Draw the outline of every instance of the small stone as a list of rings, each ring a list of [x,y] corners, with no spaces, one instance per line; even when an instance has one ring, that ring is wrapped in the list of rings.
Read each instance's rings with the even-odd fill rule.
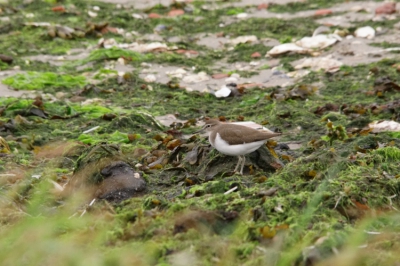
[[[168,76],[177,78],[182,79],[183,77],[187,72],[187,71],[182,68],[179,68],[173,71],[167,71],[166,73]]]
[[[81,96],[74,96],[69,99],[71,102],[82,102],[86,100],[86,98]]]
[[[146,184],[145,180],[141,177],[140,173],[136,172],[131,166],[126,163],[122,161],[111,162],[111,164],[100,171],[101,174],[104,178],[102,182],[98,185],[95,195],[98,198],[107,200],[113,202],[119,202],[134,196],[140,195],[140,193],[146,189]]]
[[[396,3],[394,2],[389,2],[391,3],[386,3],[380,6],[375,9],[375,14],[392,14],[396,13]]]
[[[6,22],[10,21],[10,17],[8,17],[2,16],[4,17],[0,17],[0,21],[5,22]]]
[[[259,4],[257,7],[258,10],[267,9],[268,9],[269,5],[268,3],[261,3],[263,4]]]
[[[67,93],[61,92],[57,92],[55,95],[55,96],[57,99],[61,99],[65,98],[66,94]]]
[[[175,10],[170,10],[172,11],[168,12],[168,16],[171,17],[180,16],[184,14],[185,13],[184,10],[180,9],[173,9]]]
[[[88,11],[88,15],[91,17],[97,17],[98,15],[96,12]]]
[[[165,25],[161,24],[157,25],[154,29],[154,31],[158,33],[159,32],[161,32],[167,29],[167,27]]]
[[[53,13],[54,12],[58,12],[62,13],[66,11],[65,7],[63,6],[56,6],[52,8]]]
[[[179,49],[175,51],[176,53],[181,54],[188,54],[197,55],[198,53],[197,51],[193,50],[192,50]]]
[[[324,16],[329,15],[333,13],[332,10],[328,9],[321,9],[316,11],[315,11],[314,15],[317,16]]]
[[[225,79],[226,84],[227,83],[237,83],[238,82],[238,78],[232,76]]]
[[[261,57],[261,54],[259,52],[255,52],[250,56],[253,58],[257,58]]]
[[[117,62],[121,65],[126,65],[127,63],[125,58],[120,57],[120,58],[117,59]]]
[[[140,64],[142,66],[140,67],[149,68],[153,66],[151,65],[153,64],[144,62]]]
[[[137,158],[141,158],[144,155],[148,153],[148,151],[146,149],[142,148],[138,148],[134,149],[133,153],[133,157],[137,159]]]
[[[357,29],[354,34],[357,37],[362,38],[373,39],[375,36],[375,29],[369,26],[365,26]]]
[[[156,76],[152,74],[147,75],[144,79],[145,81],[151,83],[156,81]]]
[[[247,16],[248,18],[248,14],[246,13],[239,13],[238,15],[237,13],[237,18],[242,19],[246,18]]]
[[[150,13],[148,16],[148,18],[153,19],[160,18],[163,17],[159,14],[155,13]]]
[[[12,64],[13,60],[13,57],[2,54],[0,54],[0,61],[1,61],[8,64]]]
[[[138,19],[144,19],[144,18],[141,14],[133,13],[132,16],[133,18]]]
[[[217,74],[213,74],[212,77],[214,79],[220,79],[229,77],[229,74],[223,73],[215,73]]]
[[[258,39],[255,35],[249,35],[247,36],[240,36],[236,38],[231,40],[230,42],[235,46],[242,43],[255,43],[259,40]]]
[[[120,29],[108,26],[108,27],[103,28],[101,31],[103,34],[110,32],[115,34],[119,34],[120,33]]]
[[[199,72],[199,73],[191,75],[184,77],[182,81],[186,83],[190,83],[190,84],[194,83],[198,83],[200,82],[209,80],[209,78],[205,72]]]
[[[358,6],[354,6],[350,8],[350,11],[355,12],[363,12],[363,11],[367,12],[367,10],[365,9],[366,8],[360,5],[356,5]]]

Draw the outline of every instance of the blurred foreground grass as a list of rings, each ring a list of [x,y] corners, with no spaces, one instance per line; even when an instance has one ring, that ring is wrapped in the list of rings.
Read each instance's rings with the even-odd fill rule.
[[[173,234],[173,224],[180,215],[170,209],[153,216],[143,215],[145,210],[141,208],[138,219],[129,221],[118,213],[118,209],[105,202],[97,202],[85,211],[86,206],[82,202],[82,195],[77,194],[65,201],[61,199],[51,183],[42,178],[13,188],[1,186],[0,195],[0,257],[1,265],[397,265],[400,261],[400,231],[399,214],[397,210],[370,210],[362,219],[354,221],[353,226],[326,234],[322,230],[320,236],[312,238],[306,235],[317,205],[321,203],[321,193],[327,186],[321,186],[303,212],[298,215],[297,227],[280,231],[270,239],[258,241],[250,239],[248,233],[249,221],[242,217],[230,234],[218,234],[192,229],[184,233]],[[147,235],[142,234],[151,223],[160,225],[158,229]],[[29,186],[29,197],[23,197],[20,192]],[[142,199],[136,198],[134,202],[141,204]]]

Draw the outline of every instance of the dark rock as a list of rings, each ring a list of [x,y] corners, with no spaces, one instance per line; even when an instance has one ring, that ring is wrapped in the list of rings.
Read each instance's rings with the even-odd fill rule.
[[[12,64],[13,60],[14,59],[10,56],[4,55],[5,54],[0,54],[0,61],[1,61],[8,64]]]
[[[262,169],[267,172],[276,171],[277,167],[283,167],[284,165],[279,159],[274,157],[268,149],[264,146],[262,146],[262,147],[255,151],[249,154],[248,157],[251,160],[246,160],[246,162],[250,162],[250,161],[258,167]]]
[[[104,176],[104,180],[100,183],[95,193],[96,198],[105,199],[112,202],[118,202],[141,194],[146,188],[146,182],[142,177],[140,173],[136,172],[130,165],[122,161],[116,161],[101,170],[101,175]]]

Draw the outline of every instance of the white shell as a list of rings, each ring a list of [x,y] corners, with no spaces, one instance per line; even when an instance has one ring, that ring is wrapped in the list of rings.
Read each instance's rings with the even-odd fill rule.
[[[272,55],[270,56],[283,54],[285,53],[290,52],[304,53],[308,51],[308,50],[297,45],[293,43],[283,43],[285,44],[281,44],[274,47],[269,51],[268,50],[267,55]]]
[[[337,42],[342,40],[342,38],[336,34],[329,34],[327,35],[323,34],[319,34],[311,37],[305,37],[299,40],[294,43],[287,43],[278,45],[273,48],[266,54],[272,56],[282,54],[289,52],[302,53],[312,52],[315,49],[323,49],[332,45]]]
[[[133,18],[140,19],[144,19],[144,16],[140,14],[134,13],[132,15]]]
[[[375,133],[379,132],[388,131],[400,132],[400,123],[393,121],[383,121],[381,122],[375,121],[369,124],[369,128],[370,128],[374,129],[371,131]]]
[[[156,80],[156,76],[152,74],[147,75],[144,79],[145,81],[150,83],[151,82],[155,82]]]
[[[365,26],[365,27],[358,28],[354,33],[356,37],[362,38],[373,39],[375,36],[375,29],[369,26]]]
[[[222,86],[219,90],[215,92],[215,96],[218,98],[227,97],[230,95],[231,91],[225,84],[224,86]]]
[[[93,12],[89,10],[88,13],[89,16],[92,17],[97,17],[98,14],[95,12]]]
[[[334,44],[339,40],[342,38],[337,35],[333,34],[326,35],[322,34],[311,37],[305,37],[295,43],[299,46],[308,49],[323,49],[330,46]]]
[[[173,71],[167,71],[166,74],[171,77],[175,77],[181,79],[183,78],[184,74],[185,74],[188,72],[182,68],[179,68]]]
[[[183,82],[188,83],[198,83],[200,82],[209,80],[209,79],[208,75],[204,72],[199,72],[199,73],[187,76],[182,79]]]
[[[313,58],[308,58],[299,64],[295,66],[295,69],[300,69],[309,67],[313,70],[318,70],[322,69],[328,72],[335,72],[339,70],[340,66],[344,65],[343,64],[342,62],[335,59],[330,56],[325,56],[327,57]]]
[[[231,77],[226,78],[225,81],[227,83],[237,83],[238,82],[238,78],[234,77],[231,76]]]
[[[246,43],[257,42],[258,40],[258,39],[255,35],[251,35],[249,36],[240,36],[230,41],[232,45],[237,45],[241,43]]]

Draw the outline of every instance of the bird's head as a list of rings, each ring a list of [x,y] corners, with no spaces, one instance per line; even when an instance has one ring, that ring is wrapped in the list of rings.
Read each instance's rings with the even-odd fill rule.
[[[221,122],[215,119],[208,119],[210,120],[206,120],[204,126],[199,130],[193,133],[195,133],[204,132],[202,131],[210,132],[217,126],[221,124]]]

